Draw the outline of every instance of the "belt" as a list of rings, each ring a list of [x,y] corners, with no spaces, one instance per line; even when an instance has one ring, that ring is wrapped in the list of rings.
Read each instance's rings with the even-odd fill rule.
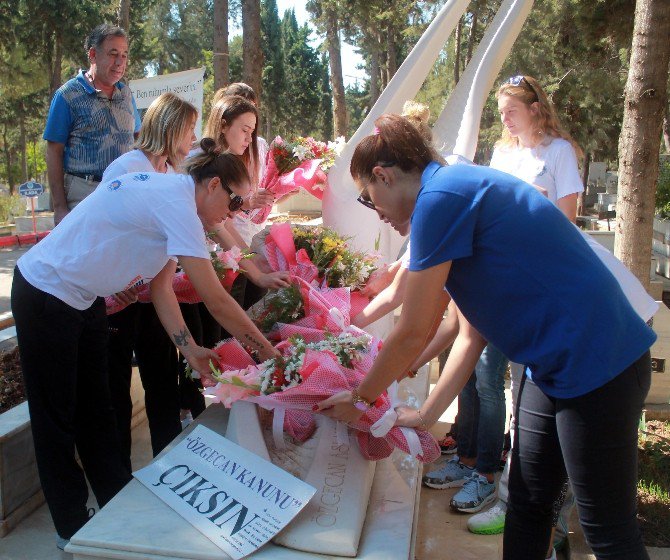
[[[101,182],[102,178],[101,176],[97,175],[87,174],[67,171],[64,173],[81,178],[87,181],[94,182]]]

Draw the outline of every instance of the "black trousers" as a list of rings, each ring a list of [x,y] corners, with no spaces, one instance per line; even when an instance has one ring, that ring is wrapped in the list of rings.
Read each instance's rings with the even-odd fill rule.
[[[637,452],[638,425],[642,407],[651,383],[650,353],[646,352],[643,356],[602,387],[577,398],[559,399],[548,397],[528,378],[522,380],[516,417],[517,425],[510,472],[509,490],[510,494],[505,525],[503,559],[508,560],[540,560],[545,558],[552,522],[552,506],[569,474],[576,500],[581,525],[597,559],[648,560],[636,518]]]
[[[43,490],[58,534],[68,539],[89,520],[86,505],[88,494],[85,476],[89,481],[98,503],[102,507],[132,478],[122,455],[109,390],[107,364],[107,321],[104,300],[99,297],[89,309],[80,311],[29,284],[16,267],[14,272],[11,299],[30,414],[38,470]],[[75,460],[75,445],[84,470]]]
[[[179,393],[177,370],[177,354],[176,349],[161,323],[153,305],[149,303],[135,303],[108,317],[109,329],[109,351],[108,356],[110,389],[120,434],[123,453],[130,469],[132,403],[130,395],[132,368],[131,362],[133,351],[136,355],[140,376],[145,393],[145,404],[151,439],[152,450],[154,457],[167,446],[181,431]]]

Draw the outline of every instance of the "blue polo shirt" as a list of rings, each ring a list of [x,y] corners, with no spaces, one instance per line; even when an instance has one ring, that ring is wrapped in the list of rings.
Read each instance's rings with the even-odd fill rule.
[[[425,169],[411,224],[412,250],[409,270],[418,271],[452,260],[446,288],[467,319],[489,341],[513,361],[528,366],[527,373],[545,394],[559,398],[577,397],[604,385],[640,357],[654,342],[656,335],[634,311],[617,282],[571,222],[547,199],[525,182],[503,172],[479,166],[441,166],[434,162]]]
[[[108,165],[118,157],[132,148],[134,141],[134,133],[140,130],[141,122],[131,90],[121,82],[117,83],[111,100],[103,92],[97,92],[81,70],[78,75],[64,84],[55,93],[52,100],[43,137],[45,140],[64,144],[64,170],[71,173],[97,175],[101,176]]]

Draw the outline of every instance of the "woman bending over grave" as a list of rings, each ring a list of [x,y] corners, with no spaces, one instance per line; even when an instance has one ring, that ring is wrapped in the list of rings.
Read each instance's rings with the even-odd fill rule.
[[[158,317],[178,349],[196,372],[206,372],[216,353],[195,343],[182,318],[172,284],[178,260],[212,315],[241,342],[258,352],[263,360],[278,354],[224,289],[212,266],[201,222],[218,223],[238,212],[251,186],[245,165],[232,154],[221,154],[211,139],[201,140],[202,153],[186,161],[186,174],[130,173],[105,182],[71,212],[53,232],[19,259],[13,275],[12,303],[31,418],[36,456],[40,478],[59,538],[68,539],[88,520],[86,474],[100,507],[110,500],[131,478],[120,447],[107,377],[107,322],[104,297],[149,282]],[[75,459],[75,445],[83,466],[83,473]]]
[[[494,344],[508,358],[527,367],[519,392],[519,413],[511,471],[503,559],[544,560],[551,529],[552,505],[569,474],[574,486],[582,527],[597,557],[648,559],[636,520],[637,446],[637,423],[650,383],[650,347],[657,337],[633,309],[615,278],[593,252],[581,234],[557,207],[530,185],[500,171],[476,166],[442,166],[434,151],[408,121],[396,115],[384,115],[376,121],[378,132],[361,140],[351,161],[351,172],[361,192],[359,199],[374,207],[379,217],[405,236],[412,225],[412,253],[401,318],[387,339],[368,376],[355,391],[340,393],[320,403],[326,414],[344,421],[356,420],[389,384],[409,367],[423,349],[435,318],[435,304],[445,286],[459,309],[459,332],[438,384],[420,409],[399,408],[399,424],[429,428],[463,388],[487,342]]]

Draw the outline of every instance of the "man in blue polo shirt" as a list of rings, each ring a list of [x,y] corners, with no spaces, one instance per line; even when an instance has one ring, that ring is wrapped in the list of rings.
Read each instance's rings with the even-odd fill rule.
[[[43,137],[47,142],[47,173],[53,201],[55,225],[59,223],[67,213],[96,188],[106,167],[119,156],[131,149],[135,135],[139,130],[141,121],[130,89],[120,82],[125,72],[128,58],[128,41],[126,33],[122,28],[103,23],[95,28],[86,39],[85,47],[90,63],[89,71],[80,70],[77,76],[67,82],[56,91],[52,100]]]

